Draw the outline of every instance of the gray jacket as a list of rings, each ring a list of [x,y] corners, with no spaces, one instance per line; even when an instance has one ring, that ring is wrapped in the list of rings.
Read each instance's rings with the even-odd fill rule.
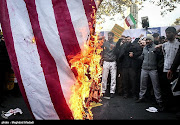
[[[155,44],[151,44],[153,45],[149,48],[148,49],[146,45],[143,49],[143,51],[140,57],[138,58],[143,59],[142,68],[142,69],[149,70],[156,70],[157,68],[157,56],[155,48]]]
[[[104,60],[104,61],[111,62],[116,61],[115,47],[112,49],[110,48],[110,44],[114,44],[114,46],[116,46],[116,43],[112,41],[106,41],[105,43],[104,41],[103,48],[103,52],[102,56]]]

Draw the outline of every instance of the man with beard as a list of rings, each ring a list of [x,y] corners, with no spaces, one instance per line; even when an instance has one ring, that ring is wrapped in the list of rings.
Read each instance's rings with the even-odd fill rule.
[[[107,87],[107,81],[109,72],[110,72],[111,78],[110,88],[110,92],[111,96],[110,97],[113,98],[114,96],[116,85],[116,76],[117,72],[116,59],[116,55],[115,50],[116,42],[112,41],[114,40],[114,34],[113,32],[109,32],[108,35],[108,40],[104,42],[103,46],[101,47],[103,47],[102,56],[103,63],[102,80],[102,92],[104,97],[106,98],[107,96],[105,94]],[[107,98],[109,99],[109,97]]]
[[[170,81],[171,82],[178,77],[178,73],[180,69],[180,66],[178,67],[176,71],[173,75],[173,78],[169,80],[168,78],[167,80],[167,73],[170,69],[174,59],[175,59],[176,54],[179,48],[180,43],[176,38],[176,29],[173,27],[168,27],[165,31],[167,39],[168,39],[168,42],[163,43],[162,45],[162,49],[164,57],[164,61],[163,74],[164,81],[161,84],[162,93],[163,95],[162,94],[165,104],[165,108],[166,110],[170,110],[175,107],[175,97],[174,99],[171,89]]]
[[[143,49],[143,51],[140,57],[138,58],[141,58],[143,60],[141,73],[140,88],[139,96],[139,100],[135,101],[138,103],[146,101],[145,100],[145,96],[148,86],[148,82],[149,78],[151,79],[154,93],[156,101],[159,105],[159,108],[163,108],[161,92],[159,84],[159,81],[157,69],[157,53],[154,42],[154,39],[152,35],[150,35],[146,37],[146,45]]]

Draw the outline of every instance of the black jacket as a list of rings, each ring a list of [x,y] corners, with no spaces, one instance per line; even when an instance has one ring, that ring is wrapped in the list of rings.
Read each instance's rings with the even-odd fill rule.
[[[2,69],[6,69],[6,70],[11,67],[11,66],[8,54],[5,44],[5,42],[4,41],[0,41],[0,68]]]
[[[174,60],[172,64],[170,69],[172,72],[176,72],[177,69],[180,64],[180,45],[179,48],[177,52]],[[180,91],[180,73],[179,71],[178,81],[176,87],[175,86],[174,91]]]
[[[138,43],[137,44],[138,40],[137,38],[133,43],[125,43],[121,46],[121,50],[119,54],[119,61],[121,62],[122,68],[132,68],[137,69],[139,64],[138,59],[139,55],[140,56],[142,52],[142,48]],[[133,52],[133,57],[129,57],[129,52]]]
[[[171,66],[171,71],[176,72],[176,70],[180,64],[180,45],[179,48],[177,52],[174,60],[172,65]]]

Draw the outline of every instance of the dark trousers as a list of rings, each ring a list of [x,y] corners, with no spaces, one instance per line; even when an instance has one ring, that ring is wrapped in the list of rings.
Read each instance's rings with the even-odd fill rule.
[[[120,95],[124,94],[123,93],[123,88],[122,75],[123,77],[122,72],[122,68],[118,68],[117,71],[117,79],[116,77],[117,83],[116,81],[117,85],[117,93]]]
[[[136,70],[132,68],[123,68],[122,71],[122,76],[123,90],[123,94],[126,96],[131,96],[129,95],[136,96],[137,98],[138,94],[138,90],[137,79]]]
[[[5,94],[5,90],[6,78],[6,71],[2,69],[0,71],[0,102],[1,104],[3,102],[3,98]]]
[[[173,78],[171,80],[167,79],[167,72],[164,72],[163,75],[163,79],[160,83],[160,85],[162,93],[163,102],[164,102],[166,108],[168,108],[166,109],[171,108],[177,105],[177,101],[180,101],[176,99],[178,97],[173,96],[171,89],[171,84],[170,84],[174,79],[178,77],[178,73],[173,74]]]

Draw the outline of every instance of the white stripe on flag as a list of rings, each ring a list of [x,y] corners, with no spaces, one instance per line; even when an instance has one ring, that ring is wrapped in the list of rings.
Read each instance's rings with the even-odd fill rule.
[[[90,33],[89,28],[87,17],[86,18],[84,7],[82,1],[83,0],[78,0],[74,1],[70,0],[67,0],[67,3],[68,7],[71,17],[72,22],[73,24],[77,39],[78,39],[79,44],[81,48],[82,51],[84,48],[84,44],[86,43],[89,33]]]
[[[129,21],[130,26],[134,25],[134,24],[131,19],[129,15],[127,18],[128,23]]]
[[[66,59],[59,35],[58,36],[58,31],[54,14],[53,6],[51,0],[42,1],[36,0],[36,5],[39,21],[40,26],[45,43],[49,51],[54,59],[56,63],[57,68],[60,81],[64,96],[68,105],[69,105],[69,101],[71,92],[71,87],[75,82],[75,77],[69,66],[69,65]]]
[[[20,71],[23,83],[32,112],[36,119],[59,119],[59,118],[56,112],[52,103],[46,83],[43,71],[41,66],[40,59],[38,53],[37,48],[35,43],[32,43],[32,38],[34,37],[28,14],[24,0],[20,0],[16,1],[7,0],[7,4],[10,18],[11,26],[12,33],[14,41],[14,45],[16,53]]]
[[[94,0],[96,5],[96,8],[98,8],[100,1],[101,0]]]

